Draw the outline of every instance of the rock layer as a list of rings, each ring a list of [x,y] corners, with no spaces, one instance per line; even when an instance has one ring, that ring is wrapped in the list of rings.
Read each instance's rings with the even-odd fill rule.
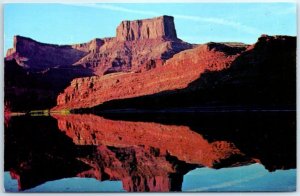
[[[56,109],[94,108],[94,110],[128,108],[168,108],[189,107],[226,106],[230,109],[237,108],[244,110],[247,108],[257,109],[262,108],[275,109],[295,109],[296,97],[296,38],[289,36],[269,36],[263,35],[256,43],[250,46],[245,50],[245,45],[239,46],[226,43],[208,43],[189,50],[183,51],[175,55],[164,64],[164,66],[139,74],[115,75],[109,78],[103,77],[84,78],[81,80],[74,80],[72,84],[79,83],[80,88],[76,89],[72,85],[65,89],[64,93],[58,96]],[[93,88],[88,88],[91,83]]]
[[[162,16],[157,18],[134,21],[125,21],[121,23],[117,29],[117,36],[112,38],[94,39],[89,42],[85,43],[69,45],[60,45],[40,43],[32,39],[20,36],[15,36],[14,41],[13,48],[8,50],[5,60],[5,75],[13,75],[15,70],[20,68],[25,74],[16,76],[18,83],[24,83],[21,85],[12,85],[15,78],[6,77],[5,92],[5,101],[10,103],[13,110],[22,111],[36,109],[48,109],[56,104],[53,98],[57,96],[59,91],[61,92],[72,79],[77,78],[96,75],[100,76],[112,73],[121,72],[143,72],[163,65],[167,59],[171,58],[175,54],[181,51],[192,48],[194,46],[177,38],[173,17],[167,16]],[[35,84],[31,88],[29,83],[24,89],[28,77],[32,78],[41,84],[48,83],[44,86],[39,84],[39,89],[35,90]],[[39,99],[31,102],[28,97],[37,97],[33,95],[41,92],[48,92],[42,94],[49,94],[52,96],[44,96],[38,95]],[[22,105],[25,99],[28,107]],[[58,75],[53,77],[53,71]],[[54,86],[52,90],[47,88]],[[15,89],[22,89],[20,91]]]
[[[144,39],[167,39],[176,40],[177,36],[174,23],[174,18],[170,16],[163,16],[155,18],[142,20],[130,21],[122,21],[120,25],[117,28],[117,39],[121,41],[128,41]]]
[[[121,72],[139,72],[155,68],[163,65],[166,60],[170,58],[175,54],[183,50],[188,49],[192,47],[192,45],[179,40],[150,39],[146,39],[127,41],[118,41],[117,38],[111,38],[107,39],[104,39],[103,45],[99,48],[98,52],[91,52],[74,64],[75,65],[82,65],[87,68],[93,71],[93,73],[100,76],[105,75],[110,73]]]
[[[236,58],[239,53],[245,49],[245,46],[240,47],[214,43],[210,43],[208,44],[201,45],[193,49],[187,50],[174,55],[174,57],[166,61],[164,65],[148,71],[140,73],[126,73],[112,74],[100,77],[91,77],[76,79],[72,81],[70,86],[63,91],[57,98],[57,105],[53,110],[65,109],[84,108],[96,106],[104,102],[116,99],[121,99],[153,94],[168,90],[182,89],[188,86],[188,84],[197,79],[202,74],[207,71],[217,71],[225,69],[229,67],[232,61]]]
[[[25,68],[40,71],[49,68],[71,65],[76,62],[87,54],[86,48],[78,48],[81,50],[76,49],[69,45],[62,45],[46,44],[38,42],[29,38],[24,37],[20,36],[14,36],[14,48],[7,50],[6,60],[15,59],[19,65]]]
[[[74,65],[82,65],[88,69],[92,70],[97,75],[101,75],[113,72],[132,71],[142,71],[146,67],[149,69],[161,64],[165,60],[170,58],[175,54],[183,50],[191,48],[193,46],[177,38],[173,17],[169,16],[162,16],[156,18],[133,21],[123,21],[118,27],[116,33],[116,37],[99,39],[94,39],[89,42],[85,43],[69,45],[58,45],[41,43],[29,38],[18,36],[14,36],[14,46],[7,51],[6,60],[15,59],[19,65],[25,68],[33,70],[43,70],[48,68],[71,67]]]

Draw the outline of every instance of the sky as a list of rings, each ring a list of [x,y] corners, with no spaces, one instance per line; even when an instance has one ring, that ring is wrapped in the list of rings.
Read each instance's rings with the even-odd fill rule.
[[[95,38],[114,37],[116,33],[116,28],[122,20],[132,20],[150,18],[163,15],[169,15],[174,16],[175,25],[178,37],[183,40],[191,43],[222,42],[232,41],[233,42],[243,42],[249,44],[255,43],[260,35],[264,34],[273,35],[288,35],[297,36],[296,15],[296,4],[292,3],[278,3],[274,2],[272,3],[159,3],[139,3],[135,4],[129,3],[115,3],[109,4],[105,3],[41,4],[16,3],[4,5],[4,53],[13,46],[13,36],[18,35],[29,37],[40,42],[58,44],[70,44],[87,42]]]

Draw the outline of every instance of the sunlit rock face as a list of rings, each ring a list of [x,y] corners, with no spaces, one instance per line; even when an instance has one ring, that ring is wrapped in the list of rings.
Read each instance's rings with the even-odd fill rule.
[[[296,38],[291,36],[272,36],[262,35],[256,43],[247,47],[243,44],[225,43],[211,43],[200,45],[192,49],[183,51],[175,55],[166,61],[163,66],[152,69],[146,72],[138,73],[117,74],[104,77],[92,77],[73,80],[70,86],[65,89],[57,98],[57,105],[53,110],[66,109],[91,108],[101,111],[101,109],[138,108],[175,108],[187,106],[191,107],[198,106],[221,106],[263,108],[276,108],[295,109],[296,97]]]
[[[175,27],[174,22],[174,18],[170,16],[162,16],[155,18],[142,20],[128,21],[122,21],[121,23],[117,28],[117,39],[123,41],[129,41],[145,39],[167,39],[176,40],[177,36]]]
[[[95,106],[111,100],[121,99],[149,95],[169,90],[173,90],[186,88],[190,83],[197,79],[204,73],[210,71],[219,71],[229,68],[234,59],[246,48],[244,46],[234,46],[223,44],[210,43],[198,46],[193,49],[183,51],[175,55],[165,62],[163,66],[159,66],[146,72],[138,73],[118,73],[101,76],[90,77],[74,79],[69,87],[68,87],[57,97],[57,106],[53,110],[65,109],[86,108]]]

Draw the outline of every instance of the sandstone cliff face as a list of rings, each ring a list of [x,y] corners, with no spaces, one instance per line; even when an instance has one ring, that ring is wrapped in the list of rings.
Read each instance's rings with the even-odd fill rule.
[[[174,41],[173,40],[153,39],[146,39],[127,41],[119,41],[115,38],[108,39],[104,39],[103,45],[99,48],[98,52],[91,52],[74,64],[75,65],[82,65],[87,68],[92,70],[95,74],[100,76],[105,75],[110,73],[121,72],[139,72],[155,68],[155,67],[162,66],[166,60],[170,58],[175,54],[183,50],[188,49],[192,47],[192,45],[186,43],[178,40]]]
[[[66,108],[70,109],[77,108],[88,108],[99,105],[98,109],[102,109],[100,104],[108,103],[110,109],[119,109],[113,108],[115,103],[115,105],[133,108],[139,107],[144,108],[155,107],[173,107],[203,105],[213,103],[217,105],[224,105],[262,107],[287,107],[293,109],[296,102],[295,72],[296,58],[296,41],[295,37],[285,36],[268,36],[264,35],[258,39],[258,42],[250,46],[245,50],[244,46],[237,46],[236,44],[224,43],[210,43],[199,46],[193,49],[183,51],[175,55],[162,66],[144,73],[136,74],[113,75],[109,77],[103,77],[85,78],[81,80],[75,80],[71,83],[78,83],[81,88],[75,89],[72,85],[65,89],[64,93],[58,96],[56,109]],[[91,83],[93,88],[88,88]]]
[[[71,46],[63,45],[46,44],[35,41],[29,38],[18,36],[14,36],[14,47],[8,50],[6,57],[6,60],[15,59],[19,65],[23,67],[32,69],[41,70],[48,68],[71,65],[76,62],[88,53],[84,50],[77,50]]]
[[[19,65],[25,68],[33,70],[43,70],[48,68],[71,67],[74,65],[82,65],[86,68],[93,71],[94,74],[101,75],[114,72],[142,71],[146,69],[150,69],[160,65],[167,59],[171,58],[175,54],[183,50],[191,48],[192,45],[184,42],[177,38],[173,17],[167,16],[163,16],[155,18],[133,21],[123,21],[117,29],[117,33],[116,37],[112,38],[95,39],[85,43],[70,45],[58,45],[41,43],[25,37],[19,36],[14,36],[14,46],[7,51],[6,60],[15,59]]]
[[[182,41],[177,38],[173,18],[168,16],[157,17],[157,18],[134,21],[126,21],[121,23],[117,30],[117,36],[112,38],[94,39],[89,42],[85,43],[70,45],[58,45],[41,43],[26,37],[19,36],[15,36],[13,48],[8,49],[5,60],[5,76],[6,80],[5,87],[5,100],[11,103],[12,109],[21,111],[33,109],[46,109],[55,105],[54,97],[65,88],[70,81],[75,78],[97,75],[101,76],[112,73],[121,72],[143,72],[163,65],[167,59],[171,58],[175,54],[179,52],[193,47],[192,45]],[[33,85],[29,84],[25,86],[27,77],[38,83]],[[13,76],[17,68],[18,71],[20,66],[22,75]],[[35,101],[31,101],[29,97],[40,97]],[[10,82],[16,80],[17,77],[18,82]],[[38,94],[38,96],[33,96],[33,94]],[[48,87],[52,88],[49,92]],[[47,88],[46,92],[43,88]],[[30,109],[30,105],[34,107]],[[27,104],[23,105],[24,101]]]
[[[164,63],[164,66],[160,66],[146,72],[138,73],[126,73],[112,74],[100,77],[93,77],[76,79],[72,81],[70,86],[63,91],[57,98],[57,105],[53,110],[64,109],[85,108],[95,106],[107,101],[117,99],[121,99],[152,94],[168,90],[173,90],[185,88],[190,83],[198,78],[203,73],[207,71],[216,71],[225,69],[229,67],[231,63],[245,47],[233,47],[222,44],[210,43],[208,44],[201,45],[195,48],[178,53]],[[233,53],[227,53],[227,49],[237,51]]]
[[[130,71],[139,72],[157,67],[163,65],[165,61],[180,51],[192,48],[192,45],[182,41],[177,38],[173,17],[167,16],[162,16],[156,18],[132,21],[123,21],[117,28],[115,38],[107,38],[103,39],[103,45],[96,51],[91,52],[74,64],[79,65],[81,64],[93,70],[96,75],[103,75],[116,72],[128,72]]]
[[[130,41],[144,39],[167,39],[176,40],[177,36],[174,23],[174,18],[170,16],[163,16],[151,19],[150,19],[131,21],[122,21],[120,25],[118,26],[116,31],[117,37],[118,40],[123,41]]]
[[[71,47],[80,51],[83,51],[88,53],[91,52],[98,52],[100,48],[104,43],[104,40],[102,39],[97,38],[90,41],[90,42],[78,44],[71,45]]]
[[[6,101],[10,102],[13,110],[45,109],[54,106],[53,101],[53,96],[56,97],[59,91],[61,92],[72,79],[77,78],[96,75],[100,76],[112,73],[121,72],[141,72],[156,68],[164,65],[165,61],[170,58],[175,54],[181,51],[192,48],[194,46],[177,38],[173,17],[165,16],[155,18],[135,21],[125,21],[121,23],[117,29],[117,36],[112,38],[94,39],[89,42],[85,43],[70,45],[58,45],[41,43],[26,37],[18,36],[14,36],[14,44],[13,48],[9,49],[5,59],[6,75],[13,75],[14,73],[7,73],[15,68],[8,67],[12,64],[19,66],[25,74],[17,76],[18,81],[25,84],[28,77],[34,78],[40,84],[47,83],[51,84],[44,86],[40,85],[37,91],[34,86],[30,90],[30,84],[24,88],[24,86],[10,86],[10,80],[14,81],[16,79],[7,77],[6,90]],[[49,90],[49,86],[54,86],[55,90],[51,90],[47,93],[42,93],[51,95],[50,100],[44,96],[34,102],[30,102],[26,97],[33,96]],[[35,108],[22,107],[25,98],[27,103]],[[17,95],[21,92],[14,89],[22,89],[21,96]],[[54,71],[58,77],[52,77]],[[64,75],[65,77],[59,77]]]

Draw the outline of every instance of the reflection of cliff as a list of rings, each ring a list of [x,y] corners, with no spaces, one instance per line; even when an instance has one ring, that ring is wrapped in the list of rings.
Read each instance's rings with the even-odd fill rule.
[[[75,146],[70,138],[57,129],[55,120],[48,117],[13,117],[9,125],[5,131],[5,171],[10,171],[11,177],[18,180],[19,190],[26,190],[48,181],[77,176],[82,177],[91,177],[102,181],[107,180],[122,180],[124,189],[128,191],[180,191],[184,174],[197,166],[179,160],[165,151],[156,148],[144,146],[112,147],[101,145],[97,146],[83,145]]]
[[[210,143],[200,135],[194,132],[187,126],[164,125],[155,123],[116,121],[108,120],[98,116],[92,115],[77,115],[57,115],[53,116],[58,120],[58,125],[59,129],[65,132],[68,136],[72,138],[74,143],[78,145],[102,145],[118,147],[127,147],[141,145],[157,148],[161,151],[166,151],[180,160],[194,164],[200,164],[205,166],[212,167],[222,163],[224,161],[230,166],[237,163],[235,162],[230,162],[229,159],[238,158],[234,160],[252,162],[254,162],[249,159],[231,143],[223,141],[218,141]]]
[[[184,174],[197,166],[180,161],[176,158],[171,156],[166,152],[155,148],[143,146],[135,146],[118,148],[101,145],[96,147],[94,151],[89,155],[80,158],[80,160],[89,165],[91,169],[77,174],[81,177],[92,177],[101,181],[108,180],[121,180],[123,184],[123,188],[128,191],[180,191]]]
[[[87,165],[76,159],[76,153],[75,146],[69,138],[62,133],[58,131],[55,125],[55,120],[48,117],[37,117],[35,118],[22,116],[24,117],[12,117],[7,128],[5,128],[5,141],[4,170],[9,171],[12,177],[18,180],[18,186],[19,190],[23,190],[31,188],[51,180],[75,176],[76,174],[89,168]]]
[[[233,112],[213,112],[193,113],[193,107],[189,110],[179,110],[173,113],[161,113],[157,112],[140,114],[131,112],[125,113],[104,113],[104,117],[110,119],[119,120],[151,122],[156,122],[162,124],[184,125],[189,126],[192,130],[201,135],[210,142],[219,141],[230,141],[241,151],[249,157],[253,157],[261,162],[267,170],[272,171],[280,169],[290,169],[296,167],[296,111],[256,111],[250,108],[242,112],[235,111]],[[207,108],[209,112],[211,108]]]
[[[159,123],[109,120],[98,116],[90,115],[78,115],[54,116],[57,121],[49,117],[12,117],[9,125],[5,130],[5,171],[10,171],[11,176],[18,180],[20,190],[28,189],[48,181],[75,176],[86,178],[95,178],[101,181],[108,180],[121,180],[126,191],[180,191],[184,175],[193,168],[205,166],[217,168],[240,166],[260,162],[269,170],[296,168],[294,134],[290,129],[294,130],[295,125],[290,115],[272,114],[265,115],[251,114],[244,115],[238,114],[234,115],[222,114],[197,114],[197,120],[186,114],[181,118],[176,118],[176,124],[182,125],[166,125]],[[174,124],[174,119],[168,123],[169,117],[164,114],[166,124]]]
[[[186,126],[164,125],[156,123],[132,122],[108,120],[98,116],[92,115],[53,115],[58,121],[58,126],[60,130],[65,132],[73,141],[77,145],[83,146],[90,145],[97,146],[96,150],[89,156],[79,158],[85,163],[93,168],[78,175],[84,177],[92,177],[101,180],[122,180],[124,189],[128,191],[177,191],[181,190],[183,175],[193,168],[203,166],[218,168],[245,165],[250,164],[256,161],[246,156],[231,143],[224,141],[209,142]]]

